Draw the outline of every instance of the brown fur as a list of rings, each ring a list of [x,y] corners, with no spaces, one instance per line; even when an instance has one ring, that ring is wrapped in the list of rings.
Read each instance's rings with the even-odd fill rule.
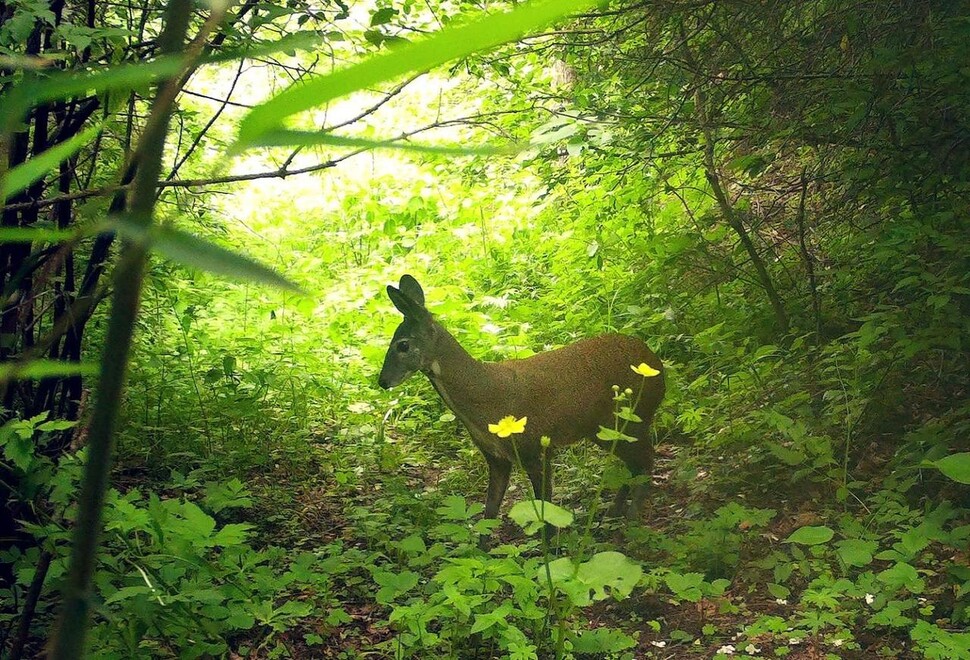
[[[551,467],[547,464],[554,450],[586,438],[608,448],[610,444],[595,439],[601,427],[615,427],[613,385],[633,390],[633,401],[642,390],[636,412],[643,422],[625,426],[624,433],[639,439],[636,443],[619,442],[614,450],[634,475],[651,474],[654,450],[646,432],[665,391],[662,362],[640,339],[618,334],[605,334],[523,359],[487,363],[473,358],[424,308],[423,293],[415,280],[403,277],[400,290],[389,287],[389,295],[405,316],[389,348],[381,378],[381,385],[389,388],[401,380],[395,345],[401,341],[413,342],[408,368],[424,372],[447,405],[463,423],[489,464],[489,488],[485,515],[494,518],[504,496],[511,466],[516,460],[516,449],[538,497],[551,498]],[[525,433],[499,439],[487,427],[510,415],[517,419],[527,417]],[[644,362],[662,373],[646,380],[630,368]],[[618,513],[624,508],[629,489],[625,487],[617,495],[614,511]],[[543,470],[540,437],[549,436],[552,446],[545,452],[546,466]],[[639,508],[644,488],[634,490],[633,513]]]

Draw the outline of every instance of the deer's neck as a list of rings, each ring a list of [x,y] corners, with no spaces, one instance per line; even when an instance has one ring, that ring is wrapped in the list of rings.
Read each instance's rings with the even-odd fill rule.
[[[439,326],[439,336],[437,346],[436,357],[427,373],[428,378],[450,409],[467,425],[478,426],[497,421],[490,419],[489,414],[502,403],[496,399],[509,390],[507,385],[499,382],[502,378],[502,371],[496,364],[483,362],[474,358],[443,328]]]

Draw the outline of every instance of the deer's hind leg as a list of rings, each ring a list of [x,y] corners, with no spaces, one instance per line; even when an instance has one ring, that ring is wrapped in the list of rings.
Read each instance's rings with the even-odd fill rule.
[[[612,517],[626,517],[632,520],[638,516],[649,487],[649,480],[652,476],[654,462],[652,442],[645,430],[637,442],[618,442],[613,452],[616,456],[622,460],[631,474],[632,478],[638,482],[632,485],[626,484],[620,487],[609,510],[608,515]],[[611,443],[606,443],[601,441],[597,444],[609,451]]]
[[[533,487],[534,498],[551,502],[552,498],[552,465],[551,456],[552,452],[547,450],[542,458],[538,457],[527,460],[523,459],[523,466]]]

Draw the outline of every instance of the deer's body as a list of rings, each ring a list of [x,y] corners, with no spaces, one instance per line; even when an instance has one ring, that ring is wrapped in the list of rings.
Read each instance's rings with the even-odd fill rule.
[[[640,393],[636,412],[643,422],[627,425],[623,432],[639,439],[636,443],[621,442],[614,450],[635,476],[651,473],[653,461],[652,445],[645,432],[664,393],[663,375],[645,379],[630,368],[645,363],[662,372],[661,360],[639,339],[617,334],[606,334],[523,359],[487,363],[473,358],[425,309],[423,292],[415,280],[405,274],[398,289],[388,287],[388,295],[405,317],[392,340],[380,377],[381,387],[394,387],[416,371],[425,373],[441,397],[467,429],[489,465],[489,484],[485,515],[495,518],[507,488],[512,465],[517,453],[538,497],[551,499],[551,469],[548,463],[554,449],[588,438],[603,446],[609,444],[595,439],[601,426],[613,428],[615,419],[614,385]],[[528,418],[524,433],[501,439],[488,431],[488,426],[505,417]],[[613,509],[618,513],[624,508],[629,488],[622,488]],[[634,490],[632,513],[636,512],[643,498],[642,484]],[[549,437],[552,445],[543,454],[540,443],[541,436]],[[543,471],[542,456],[548,461]]]

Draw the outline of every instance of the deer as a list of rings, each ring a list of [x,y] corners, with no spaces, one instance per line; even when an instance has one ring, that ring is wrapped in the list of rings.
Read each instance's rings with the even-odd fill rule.
[[[521,359],[487,362],[473,358],[426,308],[424,290],[413,276],[404,274],[397,287],[387,285],[387,295],[404,318],[393,333],[378,380],[381,389],[397,387],[417,372],[424,373],[443,401],[465,427],[488,465],[488,482],[484,513],[487,519],[497,518],[515,462],[521,463],[531,483],[536,499],[552,501],[552,457],[556,449],[587,439],[619,456],[635,479],[619,488],[609,514],[633,519],[639,514],[653,469],[653,445],[646,433],[665,392],[663,364],[641,339],[621,334],[603,334]],[[614,428],[617,388],[639,394],[628,401],[640,421],[631,421],[622,430],[637,442],[598,440],[601,427]],[[502,439],[488,429],[509,416],[528,419],[520,433]],[[644,363],[653,377],[644,378]]]

